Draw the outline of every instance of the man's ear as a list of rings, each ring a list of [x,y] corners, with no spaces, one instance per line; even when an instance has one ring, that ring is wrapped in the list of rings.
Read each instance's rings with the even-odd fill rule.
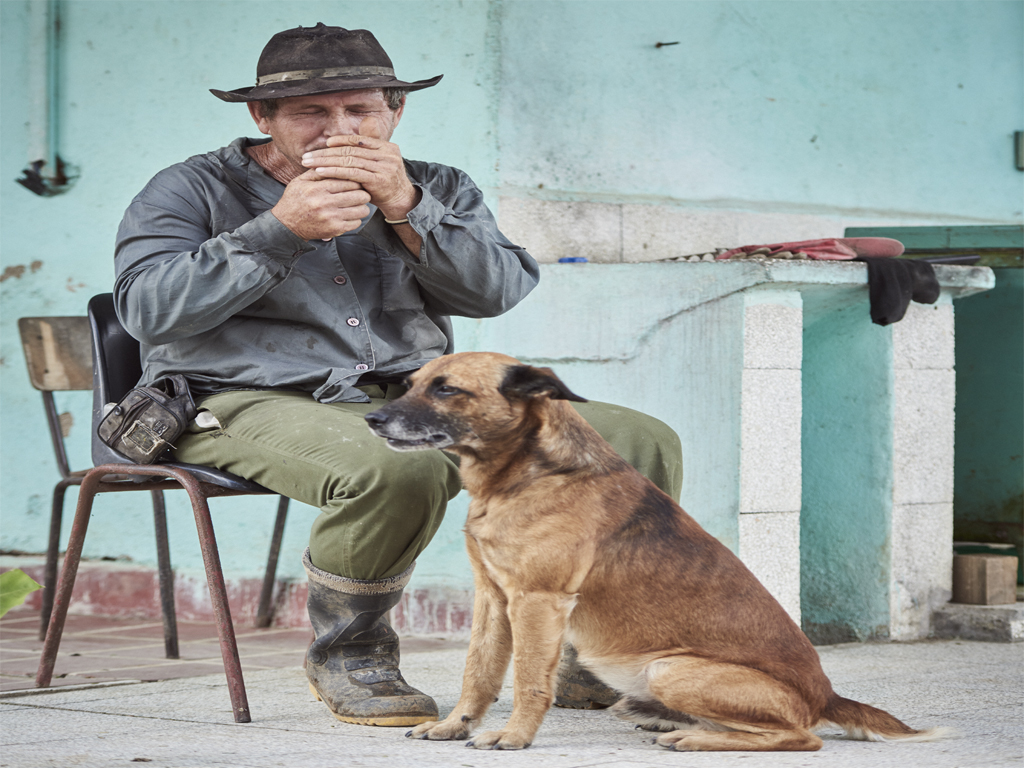
[[[395,119],[392,128],[392,134],[397,127],[404,113],[404,109],[406,104],[406,98],[407,97],[403,96],[400,106],[394,112]]]
[[[554,399],[560,399],[581,402],[587,402],[587,400],[571,392],[565,384],[558,378],[550,368],[540,368],[524,365],[517,365],[508,367],[503,381],[498,391],[508,399],[527,399],[544,396]]]
[[[260,103],[256,101],[247,102],[247,107],[252,118],[260,131],[266,135],[270,135],[270,124],[266,117],[263,116]]]

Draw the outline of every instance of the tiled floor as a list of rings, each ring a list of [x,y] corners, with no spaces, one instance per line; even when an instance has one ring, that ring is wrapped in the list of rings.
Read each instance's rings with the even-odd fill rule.
[[[223,669],[216,627],[212,622],[178,621],[179,659],[165,659],[162,623],[158,621],[69,615],[65,626],[52,686],[68,686],[126,680],[152,681],[212,674]],[[0,692],[33,688],[43,642],[38,637],[38,616],[34,611],[16,609],[0,619]],[[300,666],[311,636],[310,630],[300,629],[258,629],[237,625],[235,630],[243,672],[265,669]]]
[[[69,615],[65,625],[51,687],[101,684],[117,681],[155,681],[222,673],[223,666],[216,626],[214,622],[177,621],[180,659],[165,659],[163,628],[161,621]],[[0,693],[33,688],[43,643],[38,637],[39,621],[37,611],[20,608],[11,611],[0,620]],[[243,672],[301,666],[312,635],[309,629],[262,629],[236,624],[235,631]],[[402,652],[430,651],[459,646],[440,638],[402,638]]]

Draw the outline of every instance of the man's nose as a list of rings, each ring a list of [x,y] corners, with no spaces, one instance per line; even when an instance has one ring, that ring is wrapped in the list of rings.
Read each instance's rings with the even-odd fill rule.
[[[325,135],[329,136],[338,135],[355,135],[358,131],[358,127],[361,121],[361,116],[349,114],[346,110],[337,110],[330,113],[325,128]]]

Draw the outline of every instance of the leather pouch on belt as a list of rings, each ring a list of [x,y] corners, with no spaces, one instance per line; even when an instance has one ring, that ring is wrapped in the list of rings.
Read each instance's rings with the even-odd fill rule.
[[[149,386],[134,388],[103,417],[97,429],[98,437],[108,446],[131,462],[141,464],[153,464],[174,446],[174,441],[185,431],[197,412],[193,399],[183,376],[174,375],[160,378]]]

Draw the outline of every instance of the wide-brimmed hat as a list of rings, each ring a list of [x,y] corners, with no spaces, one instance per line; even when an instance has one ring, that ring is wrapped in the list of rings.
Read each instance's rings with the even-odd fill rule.
[[[348,30],[319,23],[313,28],[298,27],[275,34],[263,50],[258,61],[256,85],[229,91],[210,89],[215,96],[227,102],[243,102],[340,91],[385,88],[389,87],[418,90],[436,85],[443,76],[414,82],[404,82],[395,77],[392,62],[373,34],[366,30]]]

